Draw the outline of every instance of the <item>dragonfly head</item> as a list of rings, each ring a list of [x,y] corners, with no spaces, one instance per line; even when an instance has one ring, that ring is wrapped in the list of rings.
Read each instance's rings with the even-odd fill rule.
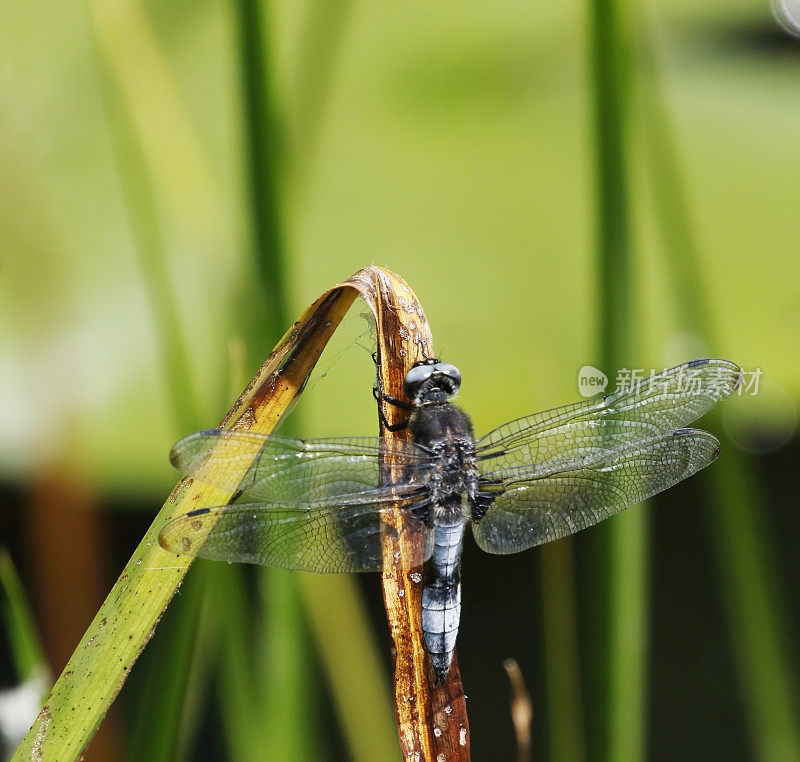
[[[403,384],[403,390],[408,399],[418,404],[425,402],[444,402],[459,391],[461,383],[461,375],[459,371],[454,365],[441,362],[434,358],[416,362],[406,375]]]

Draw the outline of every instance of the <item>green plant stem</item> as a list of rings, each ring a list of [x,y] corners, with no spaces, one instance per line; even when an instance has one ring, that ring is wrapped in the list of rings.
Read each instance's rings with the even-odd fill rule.
[[[575,590],[574,545],[569,537],[543,546],[540,552],[542,575],[542,603],[544,626],[545,672],[547,692],[546,710],[550,759],[559,762],[583,762],[585,755],[583,719],[580,690],[579,652],[577,638],[577,610]]]
[[[390,760],[397,756],[397,734],[391,697],[386,689],[388,678],[354,577],[313,576],[300,574],[299,582],[308,604],[308,615],[312,622],[318,648],[349,754],[349,758],[355,762],[371,762],[375,760]]]
[[[590,60],[593,97],[596,173],[598,277],[600,288],[600,355],[602,367],[611,375],[628,364],[631,352],[633,315],[627,145],[629,46],[622,0],[590,0]],[[600,568],[598,577],[606,588],[597,599],[596,616],[600,621],[601,662],[594,678],[609,688],[600,700],[603,711],[597,747],[600,759],[630,762],[643,758],[645,745],[647,610],[647,511],[640,508],[622,513],[597,530],[600,544]]]
[[[626,361],[630,342],[630,322],[632,314],[630,234],[626,146],[627,94],[625,45],[623,41],[621,0],[590,0],[590,64],[592,77],[593,121],[595,141],[597,225],[598,279],[600,286],[600,352],[609,369],[616,370]]]
[[[265,739],[260,727],[264,720],[262,713],[262,703],[256,699],[253,675],[253,642],[247,636],[251,629],[245,626],[253,617],[252,604],[241,585],[235,584],[240,578],[240,569],[234,567],[222,568],[215,578],[215,606],[221,646],[220,663],[216,676],[220,697],[220,707],[228,752],[233,762],[256,762],[266,758]]]
[[[311,712],[316,710],[311,697],[311,665],[309,635],[296,573],[279,569],[266,569],[259,577],[261,595],[259,599],[265,614],[259,650],[262,659],[259,692],[265,712],[261,728],[266,744],[265,759],[299,759],[312,761],[317,758],[315,732],[317,724],[311,717]]]
[[[280,161],[281,133],[269,70],[270,56],[268,45],[270,37],[264,0],[236,0],[237,30],[243,110],[245,170],[248,187],[247,200],[252,238],[251,249],[265,311],[259,321],[259,331],[263,337],[257,346],[248,341],[248,347],[259,362],[288,325],[285,272],[283,263],[284,249],[278,193],[284,167]]]
[[[761,479],[751,459],[723,440],[724,455],[704,477],[709,532],[720,579],[720,587],[729,620],[729,628],[755,757],[763,762],[800,759],[800,698],[798,688],[797,640],[792,640],[786,614],[790,608],[771,549],[775,544]],[[699,251],[692,229],[689,205],[680,172],[678,156],[653,36],[645,34],[641,54],[643,71],[647,76],[644,107],[647,148],[657,220],[672,282],[672,294],[678,305],[679,329],[699,334],[711,348],[719,345],[708,306],[706,280],[699,264]],[[709,427],[721,432],[722,421],[717,414]]]
[[[137,133],[134,121],[126,109],[111,67],[103,56],[105,47],[97,38],[103,30],[95,24],[90,24],[95,34],[92,40],[99,86],[109,125],[109,132],[120,185],[129,217],[137,260],[151,307],[159,351],[172,413],[178,429],[191,431],[198,419],[191,383],[188,356],[167,271],[167,255],[162,234],[162,227],[154,183],[149,170],[142,143]]]
[[[269,43],[271,39],[265,3],[261,0],[236,0],[237,31],[243,111],[245,169],[248,186],[247,202],[250,212],[251,250],[258,281],[258,297],[264,313],[257,318],[258,333],[248,330],[248,348],[253,354],[252,361],[257,363],[288,325],[288,314],[279,190],[282,186],[284,166],[280,159],[281,131],[274,100]],[[312,759],[312,746],[307,729],[311,697],[308,685],[307,657],[303,650],[308,640],[296,583],[291,574],[276,569],[261,569],[258,573],[266,613],[256,642],[263,660],[253,695],[260,697],[265,721],[261,729],[269,758]]]
[[[729,619],[733,650],[738,670],[754,755],[760,762],[778,762],[800,758],[800,702],[798,698],[796,649],[789,636],[790,629],[784,612],[789,610],[786,592],[781,586],[775,558],[768,549],[775,546],[772,528],[765,519],[768,508],[763,498],[763,488],[749,459],[731,446],[726,449],[724,457],[705,481],[710,534],[720,577],[720,584]]]
[[[122,91],[125,85],[106,55],[110,43],[99,38],[107,28],[94,6],[90,6],[96,67],[109,124],[109,129],[121,187],[130,219],[137,260],[153,315],[153,322],[176,432],[188,432],[200,426],[198,408],[192,387],[188,350],[175,306],[176,302],[168,273],[168,256],[162,233],[162,209],[158,206],[154,168],[160,164],[147,160],[147,142],[142,137]],[[180,759],[189,749],[188,735],[198,708],[198,697],[207,682],[208,662],[197,657],[207,651],[211,613],[208,607],[201,607],[212,572],[207,568],[191,574],[164,628],[148,654],[149,671],[143,681],[144,690],[134,733],[128,748],[129,758],[142,762],[149,760]],[[140,22],[147,23],[143,13]]]
[[[139,710],[134,729],[134,735],[127,748],[127,757],[131,760],[179,760],[178,743],[181,736],[180,728],[187,720],[184,715],[188,699],[187,689],[192,681],[197,679],[194,670],[196,648],[204,648],[203,637],[199,642],[200,630],[206,623],[201,622],[202,598],[205,594],[208,569],[193,570],[182,585],[180,597],[171,608],[159,632],[159,637],[145,657],[149,665],[138,705]]]
[[[23,682],[37,675],[46,675],[48,671],[47,662],[31,609],[21,582],[6,547],[0,547],[0,610],[7,629],[10,650],[15,672],[19,680]]]
[[[302,183],[313,166],[324,114],[347,26],[353,14],[354,0],[308,0],[300,38],[297,71],[297,81],[294,114],[294,159],[293,170]]]

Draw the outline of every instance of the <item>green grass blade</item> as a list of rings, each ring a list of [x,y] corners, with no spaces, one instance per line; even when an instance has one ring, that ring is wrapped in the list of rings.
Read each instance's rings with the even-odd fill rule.
[[[264,759],[299,759],[312,761],[317,757],[314,730],[319,724],[313,720],[318,709],[313,700],[310,669],[311,663],[309,637],[296,573],[278,569],[259,569],[260,604],[265,613],[257,644],[261,658],[258,691],[263,709],[263,721],[260,728],[265,746]]]
[[[615,371],[627,361],[631,343],[630,324],[632,305],[631,281],[632,276],[628,187],[628,159],[626,149],[628,111],[627,52],[622,25],[623,8],[622,0],[590,0],[590,58],[596,169],[595,190],[597,223],[598,279],[600,286],[600,352],[610,371]]]
[[[346,29],[353,14],[354,0],[308,0],[299,45],[296,93],[293,110],[293,173],[300,176],[300,181],[304,180],[313,165],[325,111]]]
[[[772,528],[769,524],[764,488],[752,459],[723,441],[723,455],[704,477],[710,531],[732,640],[754,754],[762,762],[800,759],[800,693],[798,689],[797,636],[792,637],[788,614],[791,608],[770,548],[775,547]],[[679,327],[701,336],[709,347],[716,347],[714,324],[707,309],[705,278],[699,265],[699,257],[668,110],[654,38],[646,34],[641,53],[646,80],[644,108],[646,134],[657,220],[672,279],[672,291],[678,306]],[[720,416],[715,416],[709,425],[713,430],[722,431]]]
[[[254,611],[245,589],[240,568],[228,567],[220,570],[215,579],[214,605],[221,649],[216,679],[220,697],[220,708],[228,753],[232,762],[257,762],[266,758],[266,740],[262,728],[266,718],[262,713],[263,705],[256,694],[256,682],[254,678],[254,645],[251,628],[245,625],[260,614]]]
[[[159,633],[159,638],[146,657],[148,672],[139,702],[138,715],[134,728],[134,734],[127,748],[127,755],[129,760],[177,760],[181,726],[188,721],[183,714],[188,702],[187,693],[189,685],[198,679],[194,672],[197,650],[204,648],[208,630],[201,618],[201,605],[207,584],[208,569],[198,569],[188,576]]]
[[[284,169],[280,160],[281,132],[274,101],[269,43],[273,42],[267,24],[266,4],[262,0],[236,0],[237,36],[242,94],[245,164],[252,256],[258,284],[258,302],[264,309],[256,321],[244,326],[253,362],[258,362],[262,347],[280,334],[287,324],[286,284],[283,265],[284,247],[278,194],[281,187]],[[278,570],[262,569],[258,573],[266,610],[256,642],[261,657],[257,674],[248,673],[256,684],[250,691],[261,708],[263,723],[251,727],[260,737],[251,742],[265,747],[267,757],[304,758],[311,752],[305,723],[310,712],[305,657],[302,647],[308,640],[302,619],[296,584],[291,575]]]
[[[171,494],[139,545],[81,640],[50,694],[45,706],[17,751],[14,760],[43,759],[74,760],[80,755],[115,697],[192,561],[197,545],[189,545],[182,555],[174,555],[162,549],[157,539],[171,518],[199,506],[225,504],[231,497],[230,491],[214,488],[199,481],[182,480]],[[268,433],[274,429],[310,371],[314,362],[353,299],[344,288],[310,307],[300,319],[301,328],[287,335],[223,422],[233,425],[243,418],[253,431]],[[238,463],[232,477],[243,477],[249,464]],[[292,352],[293,363],[281,364],[281,359]],[[220,445],[230,450],[230,444]]]
[[[575,576],[573,559],[574,545],[568,537],[560,541],[543,546],[540,551],[542,582],[542,602],[545,660],[546,698],[546,715],[548,735],[549,758],[561,762],[583,762],[586,756],[581,702]]]
[[[351,760],[355,762],[370,762],[374,760],[391,760],[398,756],[397,733],[394,709],[387,687],[389,682],[355,579],[351,576],[323,576],[301,575],[300,580],[318,649]]]
[[[618,369],[630,365],[633,321],[632,260],[629,209],[627,139],[630,63],[625,6],[622,0],[590,0],[590,61],[594,116],[596,173],[598,276],[600,288],[600,355],[602,367],[613,377]],[[599,622],[601,650],[595,676],[598,685],[609,685],[606,694],[596,696],[602,709],[595,748],[599,759],[628,762],[643,758],[645,748],[647,608],[647,572],[646,555],[648,516],[644,507],[618,515],[598,529],[601,589],[595,609],[595,620]]]
[[[158,199],[170,221],[172,230],[179,229],[182,238],[199,246],[229,247],[223,203],[202,140],[180,93],[178,82],[142,0],[85,0],[92,44],[98,45],[101,57],[116,86],[117,93],[141,143]]]
[[[158,546],[158,533],[176,508],[169,500],[142,540],[78,645],[76,650],[52,690],[42,711],[15,755],[14,760],[47,759],[73,760],[79,757],[126,678],[131,667],[149,638],[161,614],[180,583],[191,559],[172,556]],[[217,491],[216,500],[224,499],[225,493]]]
[[[623,513],[624,517],[611,531],[610,600],[611,623],[609,653],[609,760],[619,761],[644,759],[646,748],[648,601],[648,573],[647,552],[649,529],[647,506],[643,505],[636,510]]]
[[[247,342],[254,359],[260,362],[270,340],[281,335],[288,323],[282,225],[278,194],[284,169],[279,158],[282,139],[270,73],[269,33],[264,0],[236,0],[237,32],[243,112],[245,169],[248,186],[249,221],[252,237],[251,248],[264,310],[258,320],[258,338]],[[251,335],[255,327],[247,326]]]
[[[167,272],[167,255],[162,234],[162,213],[158,206],[155,181],[151,174],[145,144],[137,131],[134,117],[127,109],[121,83],[106,55],[109,43],[101,38],[106,28],[97,16],[97,3],[88,6],[94,11],[91,28],[94,32],[93,45],[100,89],[108,120],[110,136],[121,188],[129,215],[138,263],[150,302],[167,389],[177,428],[184,431],[191,431],[198,421],[191,385],[188,357]]]
[[[96,3],[89,5],[94,23],[96,61],[120,183],[130,217],[138,263],[150,302],[170,404],[178,431],[191,431],[199,426],[196,401],[192,391],[190,366],[167,269],[167,253],[162,234],[162,211],[157,203],[156,181],[151,169],[159,164],[146,158],[147,143],[137,128],[136,120],[126,106],[125,81],[108,58],[109,42],[101,36],[110,30]],[[199,607],[208,573],[190,578],[174,611],[170,612],[169,625],[158,640],[148,658],[150,673],[144,681],[146,688],[128,751],[129,758],[141,761],[179,758],[179,745],[188,743],[184,731],[192,724],[186,710],[197,705],[186,695],[190,685],[199,690],[206,678],[198,673],[199,665],[196,657],[206,645],[196,636],[208,633],[207,612]],[[132,63],[117,59],[117,66]],[[147,24],[143,13],[139,24]]]
[[[791,610],[776,567],[776,559],[768,549],[774,547],[773,528],[763,519],[768,513],[762,486],[749,459],[730,445],[705,481],[711,536],[721,580],[721,587],[730,623],[730,630],[754,754],[762,762],[778,762],[800,758],[800,698],[798,691],[797,641],[791,638],[787,612]]]
[[[8,638],[14,669],[21,683],[37,675],[46,675],[49,671],[42,643],[38,633],[32,611],[21,582],[6,547],[0,549],[0,610],[8,632]]]
[[[347,579],[303,581],[299,589],[296,577],[274,570],[264,570],[261,581],[267,615],[260,641],[265,645],[263,670],[265,721],[262,728],[270,758],[279,753],[282,758],[309,759],[308,713],[312,712],[308,656],[300,649],[310,643],[302,608],[307,611],[329,675],[332,693],[349,747],[356,759],[383,758],[397,753],[392,706],[378,670],[362,670],[361,696],[352,695],[353,675],[336,668],[376,653],[365,614],[354,600],[354,583]],[[268,321],[259,318],[258,327],[261,334],[282,329],[287,319],[279,190],[285,175],[280,155],[282,127],[278,119],[269,67],[269,35],[263,4],[256,0],[238,0],[239,35],[253,249]],[[320,69],[319,51],[334,49],[343,26],[346,5],[315,2],[305,30],[315,41],[301,51],[298,102],[297,147],[292,168],[299,171],[300,157],[304,157],[301,170],[308,172],[309,149],[321,117],[321,96],[329,84],[329,61]],[[335,632],[340,649],[337,662],[324,646]],[[340,606],[331,606],[329,601],[349,601],[350,618],[343,620]],[[323,603],[313,594],[320,584],[334,597]],[[359,725],[364,717],[370,718],[370,726]],[[305,605],[301,608],[298,592],[302,591]],[[251,339],[248,346],[257,349],[258,343]],[[377,747],[381,756],[369,756]],[[365,734],[364,727],[376,729]]]
[[[194,632],[190,633],[191,653],[187,678],[181,703],[174,757],[175,762],[180,762],[191,759],[192,746],[198,725],[204,714],[204,701],[208,695],[211,685],[213,656],[219,640],[215,626],[216,610],[214,606],[213,589],[214,572],[208,573],[202,567],[194,573],[202,578],[198,585],[201,589],[201,599]]]
[[[396,726],[393,707],[375,636],[370,624],[355,580],[351,576],[323,577],[301,575],[300,584],[317,647],[350,756],[354,760],[391,759],[397,755]],[[309,0],[304,19],[299,48],[295,105],[293,110],[294,146],[292,169],[301,182],[308,177],[314,162],[318,139],[342,41],[353,10],[352,1]]]

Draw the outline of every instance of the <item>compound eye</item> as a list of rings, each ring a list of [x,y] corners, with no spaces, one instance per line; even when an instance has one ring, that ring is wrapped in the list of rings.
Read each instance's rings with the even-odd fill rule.
[[[450,387],[449,394],[454,394],[459,390],[461,383],[461,374],[457,367],[448,363],[438,363],[432,368],[437,375],[444,376],[450,383]]]
[[[403,390],[408,399],[413,400],[421,385],[433,375],[434,371],[434,367],[430,365],[416,365],[409,370],[404,379],[403,386]]]

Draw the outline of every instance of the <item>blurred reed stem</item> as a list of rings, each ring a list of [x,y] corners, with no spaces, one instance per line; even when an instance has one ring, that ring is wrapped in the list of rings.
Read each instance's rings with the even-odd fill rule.
[[[248,345],[253,366],[257,367],[289,324],[284,261],[284,243],[279,195],[285,168],[281,159],[280,125],[273,93],[270,44],[272,40],[266,2],[262,0],[237,0],[235,4],[237,26],[236,35],[240,72],[245,172],[249,213],[250,249],[258,283],[257,298],[262,310],[255,325],[248,327]],[[263,724],[253,729],[262,734],[267,758],[313,759],[313,746],[307,730],[307,720],[311,713],[311,698],[308,682],[307,658],[303,648],[308,639],[300,612],[300,604],[295,580],[285,571],[266,568],[258,571],[265,615],[254,620],[261,623],[257,640],[259,669],[251,677],[256,683],[252,694],[258,698],[263,711]]]
[[[183,704],[177,727],[177,738],[175,744],[175,762],[192,759],[195,736],[198,726],[204,715],[204,702],[210,693],[211,681],[211,662],[219,646],[220,639],[217,619],[218,615],[214,584],[216,571],[213,567],[209,569],[201,568],[194,574],[199,577],[197,584],[201,591],[201,599],[197,605],[199,609],[194,630],[189,632],[190,660],[190,667],[185,685]],[[225,593],[230,593],[234,585],[229,585]]]
[[[281,569],[260,569],[259,580],[260,595],[256,598],[265,613],[261,620],[264,625],[258,639],[256,665],[259,665],[256,692],[261,698],[263,714],[259,732],[263,734],[265,749],[264,759],[309,760],[319,759],[319,750],[327,747],[319,736],[319,707],[315,699],[317,694],[312,689],[312,667],[315,663],[310,654],[310,640],[296,573]]]
[[[99,84],[109,123],[109,130],[121,188],[130,219],[137,260],[153,315],[153,321],[176,433],[186,433],[198,428],[201,422],[193,389],[189,353],[175,306],[176,302],[168,272],[168,256],[162,233],[162,211],[157,200],[157,182],[152,173],[161,164],[147,158],[148,140],[141,135],[141,128],[126,106],[130,101],[122,92],[127,80],[109,60],[106,54],[111,43],[106,34],[110,28],[97,2],[88,5]],[[145,660],[149,667],[142,681],[138,716],[128,748],[128,758],[141,761],[185,758],[189,750],[191,733],[199,710],[200,697],[207,683],[212,607],[200,605],[207,595],[212,570],[206,568],[189,574]],[[143,11],[138,17],[141,25],[148,21]]]
[[[328,101],[345,33],[353,13],[354,0],[308,0],[299,45],[296,92],[293,123],[293,140],[294,152],[293,173],[301,183],[306,179],[314,163],[326,105]]]
[[[264,347],[249,345],[254,363],[260,363],[289,324],[284,261],[284,241],[279,204],[279,191],[284,168],[280,160],[281,134],[270,71],[270,31],[268,24],[266,3],[262,0],[235,0],[243,115],[245,174],[248,187],[247,199],[251,237],[251,251],[258,278],[265,313],[260,316],[258,330],[263,336]]]
[[[316,632],[323,635],[317,638],[318,648],[350,760],[354,762],[368,762],[394,759],[398,754],[394,708],[387,688],[388,678],[373,631],[370,626],[359,589],[352,577],[313,576],[304,574],[299,576],[299,583],[308,604],[308,615]]]
[[[105,29],[99,16],[93,12],[97,5],[89,2],[88,7],[92,43],[101,98],[105,108],[113,154],[125,206],[128,213],[137,261],[152,312],[156,338],[172,415],[177,429],[190,432],[199,421],[192,387],[187,348],[183,336],[168,273],[166,248],[163,240],[161,215],[154,183],[145,152],[145,143],[140,139],[134,119],[125,106],[126,100],[120,89],[123,84],[105,55],[108,43],[101,39]]]
[[[633,315],[632,260],[629,212],[627,133],[629,102],[630,45],[626,4],[621,0],[590,0],[590,60],[596,169],[597,236],[601,366],[609,375],[628,365],[631,356]],[[595,612],[599,633],[599,665],[595,675],[596,685],[608,687],[592,704],[603,709],[596,731],[598,759],[629,762],[643,758],[645,749],[647,609],[647,558],[648,512],[642,507],[615,516],[594,532],[599,544],[599,568],[597,578],[602,581]]]
[[[219,665],[216,671],[216,678],[220,700],[219,704],[228,753],[232,762],[258,762],[266,758],[266,746],[267,740],[261,730],[264,722],[263,705],[256,693],[253,660],[254,642],[248,636],[252,630],[253,606],[243,586],[234,583],[241,578],[240,569],[231,566],[221,568],[215,576],[216,623],[219,629],[221,647]]]
[[[316,642],[350,758],[362,762],[393,757],[398,753],[393,709],[378,648],[356,581],[350,576],[320,577],[303,574],[299,576],[299,584],[307,605],[307,613],[316,636]],[[303,184],[312,172],[320,132],[342,42],[352,14],[352,0],[309,0],[300,35],[293,116],[292,175],[303,193]]]
[[[586,756],[580,683],[577,612],[574,563],[574,544],[569,537],[544,545],[540,550],[542,577],[542,604],[545,658],[546,700],[546,715],[548,734],[549,758],[557,762],[583,762]]]
[[[7,549],[0,546],[0,606],[14,669],[19,681],[23,682],[36,676],[46,676],[49,672],[49,668],[30,604],[26,597],[24,589]]]
[[[261,584],[267,612],[264,633],[266,732],[271,758],[311,759],[311,738],[308,730],[311,701],[307,628],[298,596],[302,597],[331,686],[331,692],[351,756],[355,760],[387,759],[397,753],[392,706],[385,687],[375,641],[354,580],[348,576],[321,578],[264,569]],[[257,0],[237,0],[237,11],[245,138],[245,162],[248,181],[253,253],[265,314],[257,319],[260,335],[277,339],[289,324],[285,266],[286,244],[282,229],[282,204],[289,164],[293,175],[310,172],[310,151],[319,130],[325,95],[330,83],[331,62],[345,28],[349,3],[314,0],[307,12],[300,49],[294,150],[291,163],[286,160],[282,113],[276,103],[270,65],[270,33],[266,4]],[[249,341],[253,362],[259,362],[263,356],[255,342]],[[290,432],[296,418],[283,428]],[[331,652],[331,643],[336,642],[337,654]],[[343,607],[350,613],[344,618]]]
[[[192,728],[193,720],[187,714],[189,709],[198,710],[197,696],[202,690],[205,678],[197,674],[198,668],[208,666],[205,661],[195,658],[206,649],[209,630],[208,613],[202,605],[209,581],[208,568],[194,570],[186,579],[159,628],[159,635],[146,655],[147,672],[142,683],[132,737],[127,746],[127,758],[132,761],[149,760],[155,761],[187,759],[188,740],[184,729]]]
[[[754,756],[763,762],[800,759],[800,698],[798,690],[797,638],[792,636],[787,614],[791,608],[773,553],[775,542],[763,483],[752,459],[723,438],[723,457],[703,476],[710,538],[720,577],[720,587],[726,608]],[[679,156],[668,110],[661,64],[654,35],[645,26],[639,53],[646,82],[643,91],[647,154],[660,236],[672,280],[672,294],[678,305],[679,330],[698,334],[712,349],[720,345],[708,307],[709,300],[691,219],[690,207],[679,166]],[[720,415],[714,413],[710,427],[716,431],[724,431]]]

